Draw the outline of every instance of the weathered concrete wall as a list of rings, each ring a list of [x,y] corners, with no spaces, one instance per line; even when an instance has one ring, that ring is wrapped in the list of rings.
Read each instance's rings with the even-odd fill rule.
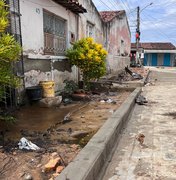
[[[126,67],[127,65],[130,66],[130,57],[117,56],[111,55],[109,54],[107,58],[108,59],[107,63],[106,67],[107,65],[107,70],[109,74],[115,75],[116,74]]]
[[[51,0],[35,0],[35,2],[30,1],[26,0],[20,0],[20,10],[22,15],[21,18],[21,25],[22,35],[23,49],[25,54],[33,53],[35,54],[40,53],[38,54],[43,54],[44,46],[44,42],[43,21],[43,11],[44,9],[49,11],[66,20],[67,22],[67,37],[71,36],[69,35],[70,31],[74,33],[77,37],[77,25],[76,27],[77,21],[77,15],[68,10],[56,3],[55,3]],[[69,38],[67,38],[67,46],[69,46]]]
[[[36,60],[26,59],[24,60],[25,66],[25,86],[28,87],[34,86],[39,84],[40,81],[48,81],[52,80],[52,78],[51,65],[49,60]],[[77,68],[75,67],[71,67],[68,61],[65,60],[65,61],[58,62],[54,62],[53,67],[54,68],[53,73],[53,79],[55,82],[55,90],[57,91],[63,89],[65,84],[62,82],[65,80],[77,80],[77,73],[78,75]]]
[[[107,30],[106,34],[107,38],[106,46],[109,54],[107,60],[108,72],[113,73],[115,73],[122,69],[126,66],[130,64],[130,56],[129,58],[131,47],[131,36],[129,28],[127,19],[125,14],[123,14],[118,17],[114,18],[112,21],[107,24]]]
[[[78,77],[77,76],[78,73],[76,68],[71,68],[67,60],[63,59],[60,63],[61,57],[57,56],[56,58],[49,56],[44,56],[44,41],[43,18],[43,11],[44,9],[49,11],[66,20],[67,24],[67,47],[71,46],[70,45],[70,32],[74,33],[76,38],[78,34],[77,31],[77,15],[50,0],[37,0],[33,2],[26,0],[20,0],[20,8],[22,16],[21,17],[22,38],[23,46],[23,52],[25,56],[24,60],[25,82],[25,86],[28,87],[36,85],[41,81],[47,80],[51,80],[52,73],[51,72],[51,57],[57,60],[53,65],[53,78],[56,84],[55,90],[61,90],[64,86],[63,82],[65,79],[77,81]]]
[[[92,36],[95,40],[98,43],[102,43],[100,44],[104,45],[104,24],[98,11],[92,2],[92,0],[79,0],[80,3],[87,9],[87,13],[83,14],[80,14],[79,23],[79,38],[83,38],[87,36],[86,35],[87,29],[86,30],[87,23],[91,23],[93,26],[93,32]]]
[[[78,81],[78,71],[76,67],[71,68],[67,60],[63,59],[63,56],[56,56],[58,57],[44,55],[44,43],[43,20],[43,9],[49,11],[66,20],[67,24],[67,47],[71,47],[70,40],[70,32],[74,33],[76,39],[80,39],[87,36],[87,24],[90,23],[93,27],[93,32],[92,36],[96,42],[100,43],[108,49],[109,54],[107,58],[107,64],[108,72],[115,73],[121,69],[128,64],[129,58],[121,57],[122,50],[126,54],[128,54],[130,50],[130,32],[129,32],[127,20],[125,15],[120,18],[115,18],[108,26],[103,22],[99,13],[91,0],[79,0],[79,2],[83,7],[87,9],[87,13],[77,15],[56,3],[51,0],[37,0],[33,2],[26,0],[20,0],[20,8],[22,16],[21,17],[22,37],[24,54],[25,86],[27,87],[37,85],[40,81],[47,80],[51,80],[52,73],[51,72],[51,68],[50,59],[57,59],[53,66],[53,78],[56,83],[56,90],[62,89],[64,85],[63,82],[65,79]],[[120,46],[123,40],[123,47]],[[108,31],[108,36],[105,35]]]

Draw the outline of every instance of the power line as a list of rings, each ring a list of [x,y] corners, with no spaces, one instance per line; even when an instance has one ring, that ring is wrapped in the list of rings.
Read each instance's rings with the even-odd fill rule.
[[[110,10],[112,10],[111,7],[110,7],[105,3],[101,0],[99,0],[100,2]]]
[[[160,30],[155,22],[153,22],[153,24],[156,28],[154,29],[159,30],[157,31],[161,33],[159,34],[161,34],[167,38],[167,39],[171,41],[171,38],[166,34]],[[148,18],[144,13],[145,17],[147,17],[148,20]],[[175,39],[174,42],[175,43],[176,43]],[[172,41],[173,41],[173,40],[172,39]]]

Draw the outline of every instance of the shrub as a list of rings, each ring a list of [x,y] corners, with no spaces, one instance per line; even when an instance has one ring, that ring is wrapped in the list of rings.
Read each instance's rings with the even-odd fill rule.
[[[20,79],[16,76],[14,74],[12,68],[12,63],[14,63],[18,60],[21,50],[21,48],[19,44],[15,41],[14,37],[9,34],[8,35],[5,31],[8,25],[9,25],[8,18],[8,6],[6,5],[4,0],[0,0],[0,100],[1,100],[6,96],[4,87],[12,87],[14,88],[18,86],[20,81]],[[4,120],[11,121],[13,117],[8,117],[0,116],[0,120]]]
[[[91,79],[92,80],[98,79],[104,75],[105,75],[106,71],[105,59],[107,54],[107,50],[103,49],[102,45],[94,42],[93,38],[89,38],[91,37],[87,38],[84,38],[74,43],[72,47],[71,48],[67,50],[66,55],[69,59],[72,65],[76,65],[80,69],[83,74],[83,81],[85,86],[87,86]]]

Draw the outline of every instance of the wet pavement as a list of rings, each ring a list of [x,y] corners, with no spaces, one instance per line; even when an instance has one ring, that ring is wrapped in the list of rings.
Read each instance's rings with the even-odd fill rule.
[[[176,70],[170,69],[153,69],[150,79],[154,82],[148,86],[144,87],[142,95],[146,97],[149,102],[147,105],[139,106],[141,105],[136,105],[132,115],[123,133],[120,141],[111,160],[104,176],[103,180],[176,180],[176,107],[176,92]],[[143,134],[145,136],[143,145],[142,143],[141,145],[137,138],[139,134]]]

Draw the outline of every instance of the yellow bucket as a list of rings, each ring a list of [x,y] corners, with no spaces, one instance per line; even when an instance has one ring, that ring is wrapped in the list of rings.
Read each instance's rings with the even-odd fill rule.
[[[42,81],[39,83],[42,87],[43,91],[43,96],[44,98],[51,97],[55,97],[55,92],[54,88],[55,84],[54,81]]]

